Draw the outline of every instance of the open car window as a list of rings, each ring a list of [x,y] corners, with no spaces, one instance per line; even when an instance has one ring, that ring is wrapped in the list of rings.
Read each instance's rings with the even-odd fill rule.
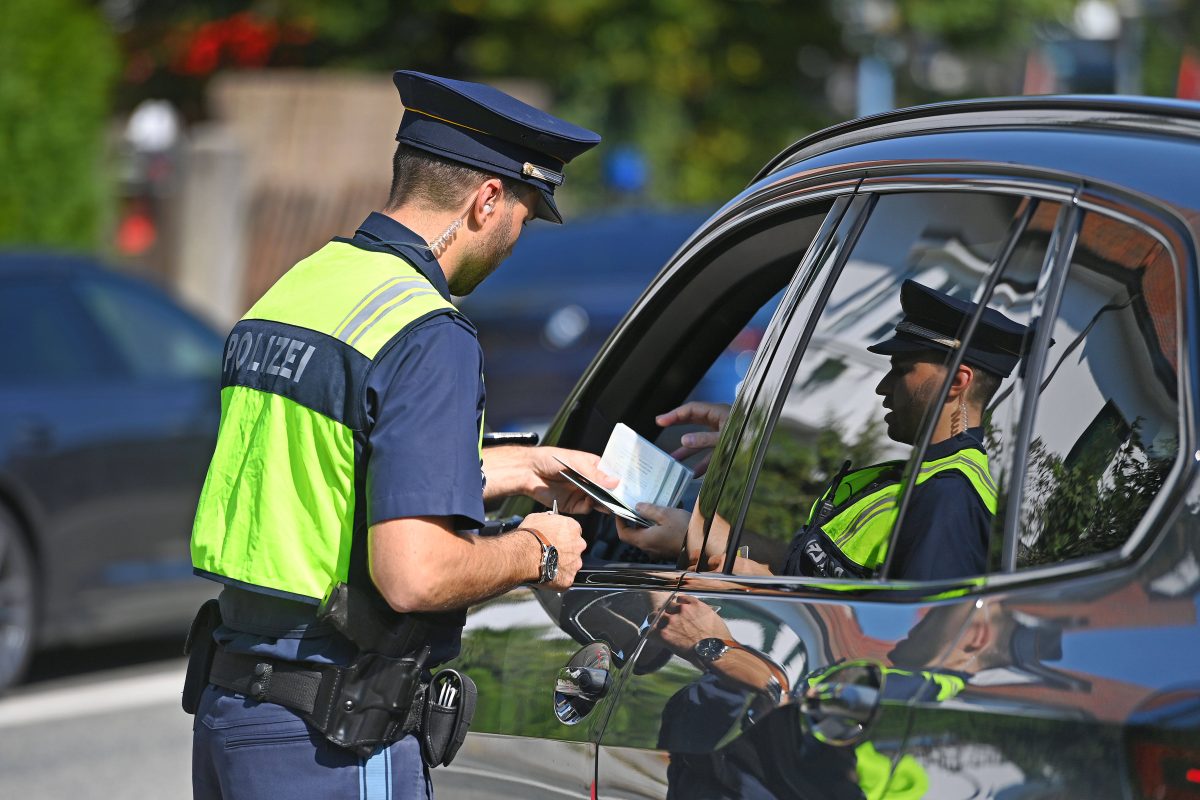
[[[828,199],[750,217],[736,228],[725,230],[700,246],[656,280],[637,306],[630,324],[619,329],[607,352],[584,382],[566,414],[551,429],[547,441],[600,454],[616,424],[622,422],[669,453],[677,449],[684,433],[701,429],[695,425],[658,426],[655,417],[692,399],[731,404],[745,380],[751,363],[762,348],[771,346],[770,330],[785,293],[832,204]],[[676,565],[676,553],[649,552],[620,539],[612,516],[595,512],[582,522],[589,545],[585,555],[585,567],[652,564],[659,568]],[[689,484],[679,505],[689,511],[703,482],[699,477]],[[510,501],[500,510],[503,515],[528,513],[533,503],[521,499]]]

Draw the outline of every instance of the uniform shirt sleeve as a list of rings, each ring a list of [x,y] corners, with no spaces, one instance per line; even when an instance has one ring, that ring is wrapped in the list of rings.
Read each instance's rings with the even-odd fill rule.
[[[365,442],[367,525],[391,519],[420,516],[452,516],[454,528],[462,530],[483,525],[483,477],[478,448],[483,409],[482,352],[473,331],[463,322],[449,315],[429,319],[407,333],[377,360],[367,384],[368,433]]]
[[[934,477],[917,487],[907,511],[903,527],[897,539],[894,577],[903,580],[939,580],[983,574],[986,566],[988,537],[992,517],[967,478],[954,472],[945,472]]]

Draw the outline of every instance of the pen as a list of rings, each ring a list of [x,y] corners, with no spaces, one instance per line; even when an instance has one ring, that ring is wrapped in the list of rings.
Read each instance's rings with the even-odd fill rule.
[[[557,499],[553,499],[553,505],[551,510],[550,513],[555,514],[559,513],[558,512],[558,508]]]

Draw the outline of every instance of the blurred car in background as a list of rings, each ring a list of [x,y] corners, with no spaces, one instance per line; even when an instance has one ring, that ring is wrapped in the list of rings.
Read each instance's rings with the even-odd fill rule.
[[[192,575],[188,547],[192,518],[219,420],[218,374],[223,337],[149,284],[108,271],[87,257],[38,253],[4,253],[0,255],[0,690],[19,679],[35,647],[183,631],[201,598],[213,595],[212,585]]]
[[[487,425],[492,430],[543,430],[606,339],[660,269],[697,227],[707,219],[712,210],[695,209],[667,211],[630,210],[556,225],[533,226],[522,237],[513,255],[469,297],[462,298],[460,307],[477,327],[484,352],[487,393]],[[752,320],[697,388],[696,396],[717,399],[732,397],[770,318],[766,314]]]

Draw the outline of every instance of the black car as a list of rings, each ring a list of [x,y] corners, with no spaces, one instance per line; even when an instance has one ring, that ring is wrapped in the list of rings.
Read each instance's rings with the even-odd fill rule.
[[[211,453],[219,418],[218,385],[222,337],[149,284],[105,269],[89,258],[71,255],[11,252],[0,254],[0,689],[18,680],[34,648],[67,643],[90,643],[183,630],[202,598],[213,595],[210,584],[192,575],[188,545],[195,505]]]
[[[433,771],[438,790],[451,797],[600,798],[1200,798],[1200,624],[1200,444],[1197,440],[1200,308],[1196,283],[1200,188],[1200,103],[1123,97],[1029,97],[952,103],[892,112],[823,130],[791,146],[689,238],[636,303],[581,378],[547,432],[547,443],[599,452],[619,422],[670,450],[680,431],[655,427],[654,415],[682,403],[754,315],[772,315],[762,338],[701,482],[679,558],[652,557],[617,539],[610,516],[581,518],[589,548],[573,589],[560,593],[523,586],[470,611],[458,665],[481,689],[475,725],[454,765]],[[985,440],[997,498],[987,567],[982,573],[928,581],[898,580],[885,564],[864,579],[786,577],[780,567],[790,542],[845,458],[858,465],[895,460],[906,481],[895,510],[899,528],[932,433],[926,425],[909,446],[888,439],[876,387],[889,362],[865,348],[889,335],[901,318],[899,287],[907,280],[997,311],[1029,330],[1020,367],[997,388],[985,415]],[[533,511],[532,501],[514,499],[500,510],[504,516]],[[968,321],[954,347],[969,346],[976,329]]]

